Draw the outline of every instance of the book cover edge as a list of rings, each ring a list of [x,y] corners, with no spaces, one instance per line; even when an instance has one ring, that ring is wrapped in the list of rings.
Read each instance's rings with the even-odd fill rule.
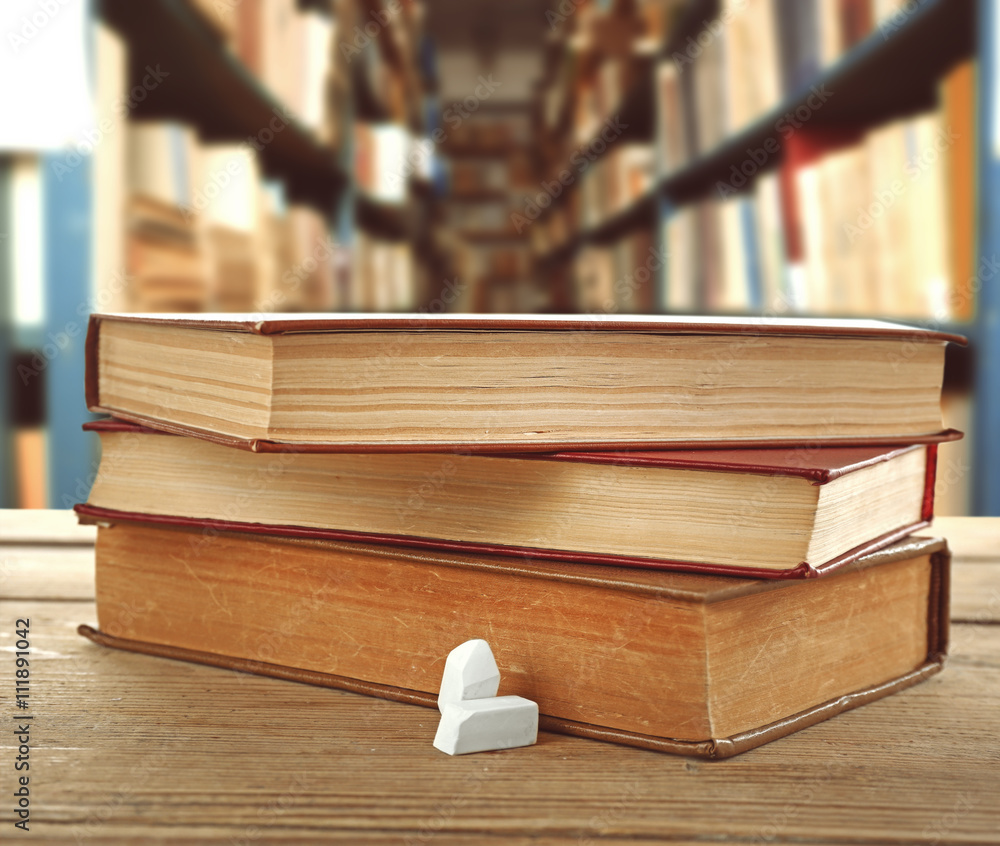
[[[763,449],[697,450],[663,449],[653,457],[650,450],[624,451],[568,451],[537,453],[504,452],[499,457],[526,460],[559,461],[618,466],[657,467],[698,471],[774,476],[804,479],[820,486],[849,474],[895,458],[904,453],[930,445],[916,443],[882,447],[859,447],[882,450],[878,454],[838,466],[816,467],[770,464],[764,458],[755,463],[731,463],[718,456],[704,460],[688,457],[678,459],[671,457],[680,452],[710,455],[714,452],[730,452],[736,455],[761,452]],[[103,419],[84,422],[82,430],[99,434],[106,433],[135,434],[183,437],[180,433],[156,429],[112,416]],[[821,452],[825,449],[853,449],[853,445],[835,447],[820,448],[811,452]],[[218,446],[231,446],[227,442]],[[460,454],[473,454],[463,450]],[[198,440],[214,441],[199,437]]]
[[[638,332],[660,334],[707,334],[729,336],[757,336],[768,335],[841,337],[850,338],[907,338],[967,345],[968,339],[961,335],[888,321],[845,320],[831,321],[790,321],[785,324],[764,323],[762,318],[716,319],[709,315],[694,319],[648,318],[629,320],[611,318],[587,319],[576,316],[458,315],[445,318],[427,314],[398,315],[342,313],[318,316],[296,315],[170,315],[104,313],[91,316],[100,319],[196,327],[209,331],[238,331],[264,335],[272,335],[301,332],[360,331],[424,331],[461,330],[586,332],[593,331]]]
[[[900,447],[960,440],[964,433],[951,428],[923,434],[813,439],[764,439],[693,441],[689,440],[640,442],[632,441],[535,442],[527,443],[511,442],[412,442],[327,443],[307,442],[284,442],[258,438],[242,438],[158,420],[101,405],[88,393],[88,409],[149,430],[195,438],[253,452],[270,453],[422,453],[495,454],[564,453],[693,449],[721,449],[871,446]],[[88,363],[88,392],[91,388],[89,376],[91,368]]]
[[[280,526],[129,512],[81,503],[73,507],[80,522],[107,525],[121,522],[179,529],[200,528],[204,530],[279,539],[378,545],[405,555],[413,555],[415,550],[453,554],[480,554],[508,560],[519,560],[528,568],[533,562],[605,566],[618,568],[676,572],[774,582],[795,581],[823,576],[855,563],[861,558],[884,549],[920,530],[929,527],[930,521],[922,519],[892,530],[868,541],[818,566],[803,561],[793,567],[780,570],[606,554],[507,546],[492,544],[289,526]]]

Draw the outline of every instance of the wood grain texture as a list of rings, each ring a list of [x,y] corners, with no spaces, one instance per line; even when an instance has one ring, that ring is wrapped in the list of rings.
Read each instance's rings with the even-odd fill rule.
[[[20,599],[0,602],[0,648],[9,653],[14,617],[29,615],[32,621],[33,670],[32,827],[25,843],[202,843],[508,844],[542,846],[599,844],[758,842],[816,844],[1000,843],[1000,739],[1000,626],[958,623],[952,627],[952,658],[943,673],[916,687],[726,761],[707,763],[543,732],[536,747],[453,759],[433,751],[434,713],[422,708],[96,647],[74,633],[77,623],[96,623],[95,608],[87,603]],[[985,531],[977,521],[969,531],[992,537],[993,561],[963,562],[964,537],[938,523],[956,551],[954,606],[973,616],[989,611],[991,591],[1000,591],[1000,520]],[[94,576],[81,561],[66,567],[66,583],[42,575],[48,552],[38,549],[37,583],[26,582],[33,596],[83,592]],[[11,789],[12,734],[0,734],[0,794]],[[3,801],[0,818],[6,841],[12,809]],[[993,577],[972,581],[962,574],[985,572]],[[9,723],[10,700],[4,696],[2,718]],[[49,517],[54,526],[71,518],[59,513]]]
[[[953,567],[951,617],[954,622],[973,623],[1000,623],[1000,561],[993,563],[963,563]]]
[[[0,597],[7,599],[54,599],[70,601],[76,600],[93,601],[95,597],[94,566],[94,548],[92,543],[88,545],[68,545],[49,547],[38,544],[0,544]]]
[[[935,517],[932,528],[920,534],[943,536],[949,539],[949,543],[956,561],[979,561],[997,563],[1000,559],[1000,517]]]
[[[0,544],[19,544],[42,543],[48,546],[67,545],[93,545],[96,538],[96,527],[79,524],[74,513],[70,510],[41,509],[37,510],[13,509],[0,509]]]
[[[455,759],[439,754],[430,745],[436,725],[434,711],[344,693],[102,649],[76,636],[75,623],[94,619],[94,608],[64,602],[0,603],[3,620],[30,614],[36,651],[32,781],[39,835],[104,844],[112,835],[212,841],[303,841],[330,831],[358,843],[368,833],[378,842],[505,842],[533,834],[555,843],[581,843],[605,834],[634,839],[766,838],[782,842],[921,842],[938,828],[948,827],[946,842],[994,842],[999,817],[992,805],[1000,788],[999,717],[994,701],[1000,685],[1000,628],[989,626],[957,626],[956,655],[945,673],[909,690],[725,762],[699,762],[543,733],[536,747]],[[4,792],[11,779],[4,769]]]

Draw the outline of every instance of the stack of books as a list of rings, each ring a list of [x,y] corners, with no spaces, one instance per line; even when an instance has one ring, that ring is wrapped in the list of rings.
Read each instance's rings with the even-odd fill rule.
[[[910,536],[931,520],[936,444],[960,435],[941,428],[940,395],[946,346],[955,336],[873,321],[795,321],[776,319],[485,317],[454,315],[139,316],[94,315],[88,336],[87,405],[113,417],[89,425],[102,439],[100,472],[80,517],[97,525],[98,630],[83,625],[80,632],[102,644],[434,706],[445,658],[455,645],[477,637],[489,641],[502,671],[504,690],[539,702],[542,728],[679,753],[725,758],[921,680],[941,668],[947,641],[948,554],[944,541]]]

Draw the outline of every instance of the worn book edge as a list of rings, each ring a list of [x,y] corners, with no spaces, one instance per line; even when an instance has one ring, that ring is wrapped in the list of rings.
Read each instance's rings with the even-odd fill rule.
[[[956,333],[882,320],[842,318],[729,317],[670,315],[524,315],[502,314],[491,315],[406,313],[303,313],[295,314],[231,313],[173,314],[95,313],[90,316],[88,330],[96,334],[99,323],[104,320],[197,328],[206,331],[226,331],[262,335],[309,333],[391,331],[418,332],[467,331],[628,332],[662,334],[704,334],[738,336],[782,335],[851,338],[887,337],[913,339],[919,342],[943,342],[967,345],[967,338]]]
[[[210,531],[234,532],[274,537],[376,544],[399,548],[422,549],[454,553],[467,553],[504,556],[521,559],[528,563],[535,561],[559,561],[575,563],[731,576],[758,579],[793,580],[818,577],[837,570],[868,554],[884,548],[931,524],[925,498],[925,513],[920,520],[897,528],[818,565],[803,561],[788,569],[756,568],[668,559],[662,559],[472,542],[455,541],[415,536],[381,534],[285,525],[273,525],[122,511],[84,503],[73,506],[78,518],[85,523],[113,523],[121,521],[184,528],[198,527]]]
[[[504,441],[452,442],[356,442],[352,443],[290,442],[222,435],[210,430],[176,424],[100,405],[97,401],[97,388],[95,379],[93,387],[88,386],[87,402],[88,410],[94,413],[105,414],[150,430],[196,438],[230,447],[261,453],[447,453],[476,454],[637,451],[692,449],[780,448],[870,446],[898,447],[923,444],[933,444],[963,439],[963,432],[952,428],[922,434],[872,437],[835,437],[811,439],[753,439],[646,441],[579,441],[543,443]]]
[[[936,443],[899,445],[891,448],[866,446],[845,445],[788,452],[781,449],[686,449],[609,451],[568,451],[540,453],[506,453],[498,457],[506,459],[566,462],[600,465],[649,467],[803,478],[817,485],[823,485],[852,473],[895,458],[907,452],[926,446],[934,455],[928,455],[928,466],[936,466]],[[85,422],[81,427],[85,431],[101,434],[133,434],[147,436],[182,437],[177,434],[127,421],[119,417],[113,416]],[[826,457],[826,461],[816,461],[817,457]]]

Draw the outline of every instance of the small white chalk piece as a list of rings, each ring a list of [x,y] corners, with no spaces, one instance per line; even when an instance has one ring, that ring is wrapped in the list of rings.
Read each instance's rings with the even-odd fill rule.
[[[433,744],[435,748],[450,755],[457,755],[527,746],[536,743],[538,727],[538,707],[536,703],[518,696],[504,696],[451,703],[445,704]]]
[[[500,676],[493,654],[487,642],[481,639],[473,639],[463,643],[451,651],[447,657],[438,698],[438,707],[443,712],[447,704],[495,697],[499,688]]]

